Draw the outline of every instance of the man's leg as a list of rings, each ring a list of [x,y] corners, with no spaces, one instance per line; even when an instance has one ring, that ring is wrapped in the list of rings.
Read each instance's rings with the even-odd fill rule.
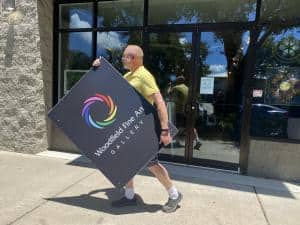
[[[182,194],[179,192],[177,190],[174,185],[173,185],[168,172],[164,166],[158,162],[157,163],[149,166],[148,168],[151,173],[153,173],[160,182],[166,189],[167,190],[169,195],[169,199],[167,203],[163,206],[163,211],[168,213],[173,212],[176,210],[177,206],[182,199]]]
[[[134,183],[132,178],[126,185],[125,188],[125,197],[128,199],[133,199],[134,197]]]
[[[173,185],[171,179],[170,179],[168,171],[166,170],[164,166],[159,163],[152,165],[149,167],[148,168],[151,173],[155,176],[166,189],[167,190],[169,190]]]
[[[202,144],[200,141],[198,133],[195,127],[194,129],[194,134],[196,141],[196,143],[194,147],[195,149],[199,150]]]
[[[134,192],[134,183],[132,178],[126,185],[125,188],[125,195],[120,199],[112,202],[112,206],[115,207],[122,207],[126,206],[135,205],[137,204],[137,199]]]

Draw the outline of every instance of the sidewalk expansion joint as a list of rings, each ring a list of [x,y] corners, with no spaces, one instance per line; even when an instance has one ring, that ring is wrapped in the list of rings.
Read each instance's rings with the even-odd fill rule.
[[[265,209],[264,208],[261,200],[258,194],[255,186],[252,186],[254,190],[256,197],[259,203],[260,207],[262,211],[267,224],[267,225],[271,225],[266,213]]]

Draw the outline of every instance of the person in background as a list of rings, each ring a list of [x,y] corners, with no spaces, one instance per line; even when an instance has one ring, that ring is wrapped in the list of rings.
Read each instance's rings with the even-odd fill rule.
[[[179,76],[176,78],[176,82],[174,86],[170,86],[168,92],[171,97],[174,101],[175,102],[176,120],[176,126],[177,126],[183,130],[185,130],[186,122],[185,108],[187,103],[189,90],[186,84],[185,83],[185,77],[183,76]],[[194,128],[194,137],[196,141],[196,143],[194,147],[195,149],[199,150],[202,144],[201,143],[196,128]]]

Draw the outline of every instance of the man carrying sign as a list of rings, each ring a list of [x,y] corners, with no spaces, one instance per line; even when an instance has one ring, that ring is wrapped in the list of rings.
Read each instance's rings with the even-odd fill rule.
[[[143,65],[143,51],[138,45],[128,45],[124,51],[122,58],[124,68],[130,71],[123,76],[150,104],[155,104],[157,108],[161,126],[160,142],[167,146],[171,141],[168,125],[168,118],[167,109],[164,101],[159,89],[153,76]],[[162,211],[169,213],[175,211],[179,202],[182,200],[182,194],[175,188],[170,179],[168,172],[164,166],[158,162],[157,156],[147,164],[148,168],[168,191],[169,197],[167,203],[163,206]],[[133,179],[126,184],[124,197],[112,203],[112,206],[116,207],[120,207],[137,204],[137,199],[134,192],[134,188]],[[98,67],[101,63],[101,59],[99,58],[93,61],[93,66]]]

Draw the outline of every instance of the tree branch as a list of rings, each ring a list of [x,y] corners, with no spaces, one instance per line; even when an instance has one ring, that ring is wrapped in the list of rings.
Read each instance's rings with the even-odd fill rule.
[[[260,47],[265,41],[272,32],[272,30],[273,29],[269,28],[260,39],[256,44],[257,47]]]

